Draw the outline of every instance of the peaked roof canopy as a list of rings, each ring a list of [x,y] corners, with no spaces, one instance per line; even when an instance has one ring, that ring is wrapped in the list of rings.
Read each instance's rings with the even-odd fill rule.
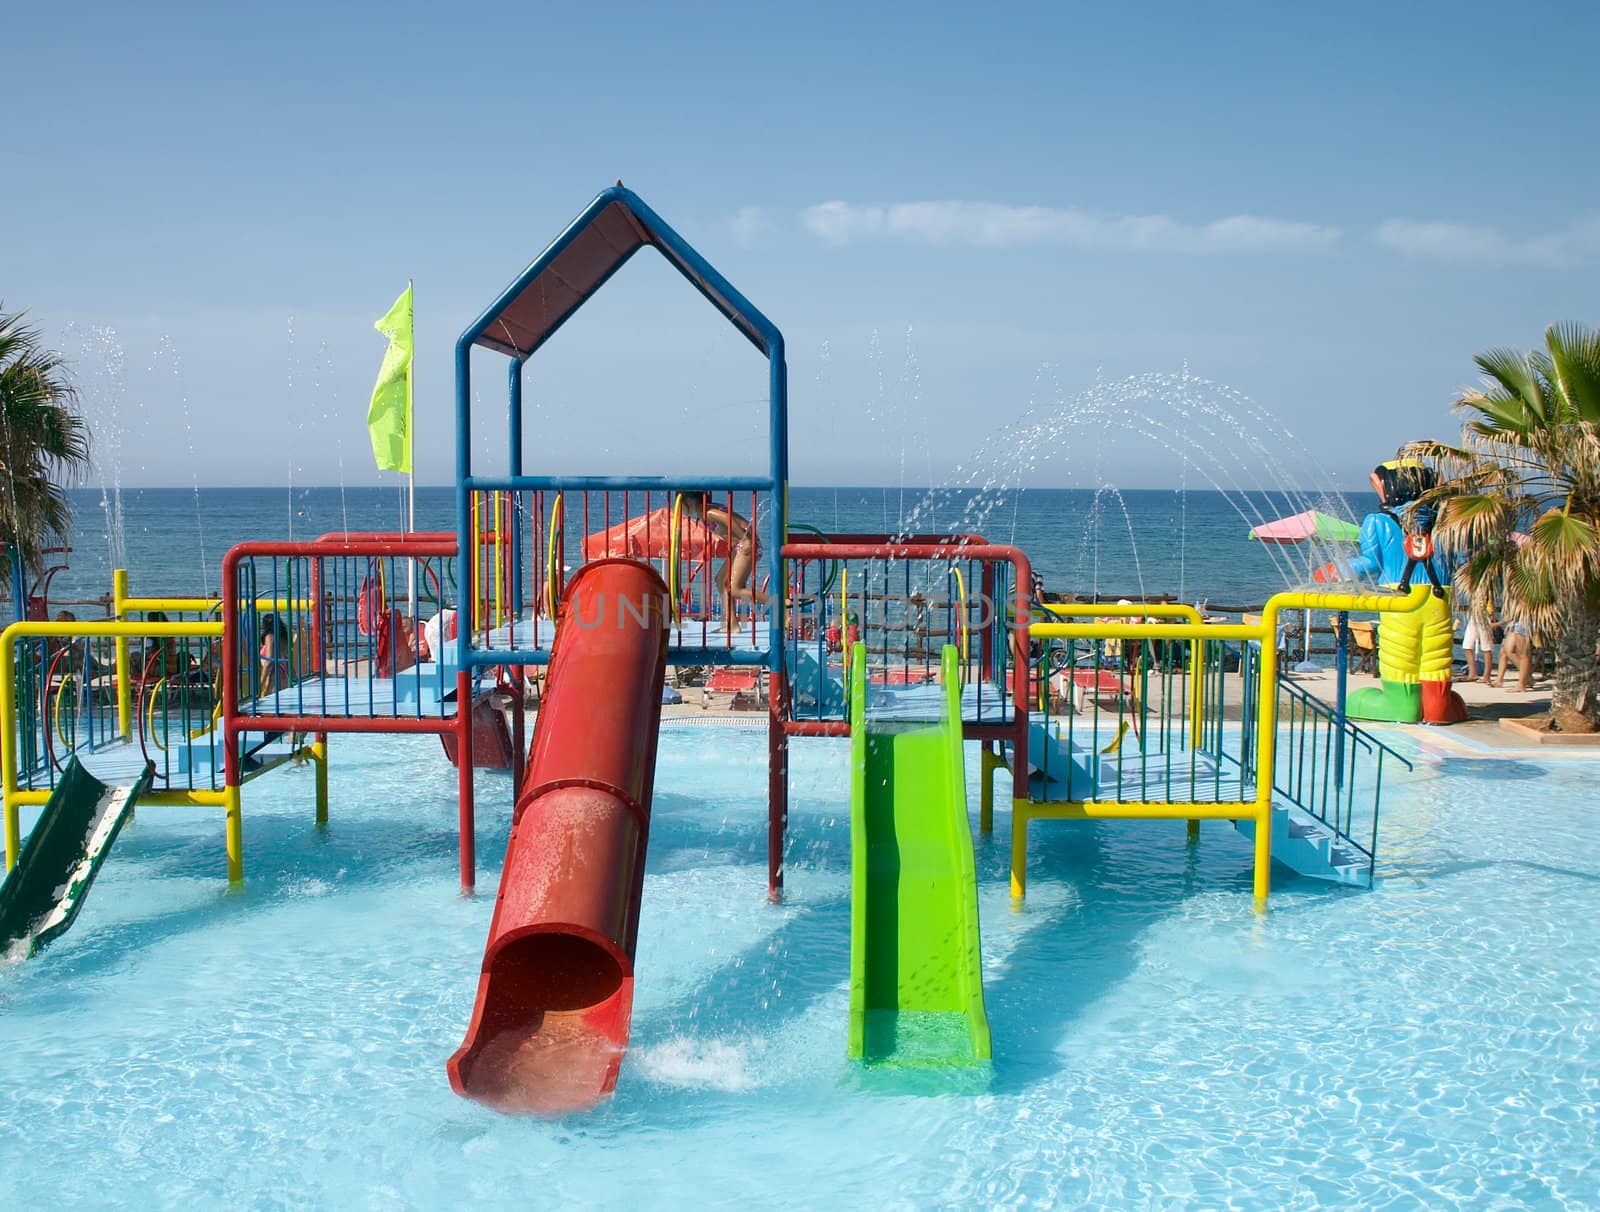
[[[463,335],[463,341],[524,359],[537,350],[639,249],[650,244],[767,357],[783,343],[777,329],[677,233],[632,192],[619,184],[603,191]]]

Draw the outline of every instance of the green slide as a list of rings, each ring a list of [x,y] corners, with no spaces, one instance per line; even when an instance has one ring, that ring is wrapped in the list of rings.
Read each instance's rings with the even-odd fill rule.
[[[25,947],[25,955],[32,956],[71,925],[120,828],[139,798],[148,788],[155,770],[149,766],[132,786],[107,786],[88,773],[73,755],[24,846],[17,864],[0,885],[0,958]]]
[[[990,1060],[991,1044],[983,1000],[974,857],[966,801],[956,648],[944,647],[942,719],[931,723],[872,722],[866,712],[866,650],[859,643],[853,650],[851,686],[852,754],[852,909],[849,1056],[874,1064],[927,1068],[976,1064]]]

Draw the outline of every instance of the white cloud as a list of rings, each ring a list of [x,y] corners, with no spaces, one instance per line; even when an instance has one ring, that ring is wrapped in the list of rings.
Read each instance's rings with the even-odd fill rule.
[[[733,239],[740,247],[747,248],[753,247],[774,226],[771,218],[763,208],[756,206],[744,206],[736,213],[731,221]]]
[[[802,210],[801,224],[817,237],[835,245],[876,238],[909,239],[942,246],[999,247],[1046,243],[1085,247],[1144,249],[1196,254],[1228,253],[1315,253],[1333,250],[1342,234],[1338,227],[1244,215],[1231,216],[1203,224],[1184,223],[1165,214],[1106,216],[1071,208],[1020,206],[986,202],[934,201],[867,206],[832,200]]]
[[[1600,220],[1590,219],[1557,232],[1525,238],[1510,237],[1494,228],[1445,222],[1424,222],[1396,219],[1382,223],[1375,234],[1378,243],[1407,257],[1485,266],[1519,266],[1562,267],[1600,253]]]

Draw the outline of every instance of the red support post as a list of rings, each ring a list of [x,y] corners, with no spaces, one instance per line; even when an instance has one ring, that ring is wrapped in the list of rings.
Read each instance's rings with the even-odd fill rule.
[[[457,672],[457,751],[461,756],[458,766],[458,818],[461,890],[465,894],[471,894],[475,885],[475,832],[474,775],[472,740],[471,680],[468,671],[464,669]]]

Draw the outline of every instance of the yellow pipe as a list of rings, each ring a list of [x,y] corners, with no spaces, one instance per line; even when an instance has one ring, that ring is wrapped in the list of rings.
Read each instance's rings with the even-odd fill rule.
[[[504,554],[505,494],[498,491],[495,494],[495,520],[494,543],[495,567],[495,618],[497,627],[504,625],[505,621],[504,564]]]
[[[8,873],[16,863],[20,848],[20,823],[18,809],[19,799],[7,793],[4,797],[4,834],[5,868]]]
[[[132,740],[131,662],[127,636],[117,637],[114,643],[117,684],[117,707],[118,729],[122,741]],[[113,572],[114,617],[121,622],[129,609],[127,591],[128,575],[125,569],[118,569]]]
[[[1030,637],[1093,639],[1097,638],[1144,639],[1208,639],[1261,640],[1266,633],[1264,624],[1198,624],[1187,622],[1158,621],[1149,623],[1115,622],[1033,623],[1030,629]]]
[[[316,824],[320,826],[328,822],[329,794],[328,744],[326,740],[319,740],[310,747],[310,755],[315,767],[316,789]]]
[[[5,719],[3,726],[4,744],[0,744],[0,799],[5,805],[5,871],[17,866],[15,860],[22,848],[22,828],[18,818],[18,804],[30,802],[20,796],[16,784],[16,657],[11,650],[9,643],[0,649],[0,713]],[[11,628],[6,628],[6,635],[10,635]]]
[[[980,833],[987,835],[993,831],[994,796],[994,775],[997,769],[1003,768],[1005,764],[1001,757],[991,749],[990,744],[986,743],[981,751],[980,798]]]
[[[850,673],[852,644],[849,639],[848,616],[848,566],[840,564],[840,611],[839,620],[843,675],[848,682]]]
[[[481,534],[479,493],[472,494],[470,509],[472,542],[471,557],[475,571],[481,569]],[[476,585],[472,606],[471,619],[472,630],[476,631],[480,627],[482,610],[481,596]]]
[[[961,657],[962,684],[965,685],[970,648],[970,629],[967,617],[967,606],[963,575],[959,567],[951,567],[957,583],[958,597],[957,630]]]
[[[1033,803],[1029,814],[1033,819],[1177,820],[1221,819],[1234,820],[1254,817],[1258,808],[1255,801],[1184,802],[1141,801],[1054,801]]]
[[[1190,708],[1191,712],[1190,725],[1191,748],[1197,747],[1204,720],[1205,676],[1205,640],[1197,639],[1190,644]]]
[[[226,804],[225,790],[213,790],[204,788],[182,789],[159,789],[153,788],[140,797],[139,805],[220,807]],[[42,806],[47,803],[53,791],[48,788],[18,790],[10,797],[17,806]]]
[[[501,495],[498,490],[492,494],[490,502],[493,528],[492,533],[491,550],[494,563],[493,584],[493,614],[494,624],[497,628],[503,624],[503,597],[501,543]]]
[[[557,541],[557,535],[564,521],[563,493],[557,493],[552,505],[547,546],[546,575],[545,596],[548,616],[553,619],[556,615],[559,599],[556,587],[559,570],[559,551]]]
[[[667,564],[667,574],[671,615],[674,625],[681,625],[681,611],[680,594],[678,588],[678,556],[681,513],[683,493],[675,493],[669,516],[669,540]]]
[[[33,637],[60,638],[95,637],[125,638],[144,636],[156,637],[221,636],[222,623],[157,623],[27,620],[8,625],[0,635],[0,734],[5,738],[0,747],[0,796],[4,802],[7,871],[15,864],[20,849],[20,826],[17,809],[21,803],[44,803],[49,793],[37,800],[20,797],[14,739],[17,734],[16,670],[15,645],[21,639]],[[131,705],[124,705],[124,697],[132,698],[125,651],[119,653],[119,725],[126,730],[124,740],[131,736]]]
[[[1019,901],[1024,897],[1026,884],[1027,838],[1027,827],[1033,816],[1034,804],[1027,799],[1014,797],[1012,815],[1012,834],[1010,879],[1012,899]]]
[[[158,698],[168,678],[161,677],[148,695],[148,706],[145,722],[146,733],[162,753],[168,749],[164,739],[157,735],[154,724]]]
[[[224,633],[221,621],[172,621],[160,622],[82,621],[58,622],[39,620],[28,620],[9,624],[0,635],[0,647],[13,646],[18,639],[43,637],[58,638],[100,637],[167,638],[219,637]]]
[[[1202,616],[1194,606],[1178,603],[1137,603],[1128,605],[1099,603],[1043,603],[1042,607],[1047,612],[1056,616],[1076,618],[1117,617],[1181,618],[1200,625],[1203,621]]]
[[[1041,603],[1043,609],[1050,614],[1065,618],[1101,618],[1136,617],[1185,620],[1195,625],[1204,625],[1203,617],[1195,607],[1180,603],[1141,603],[1128,605],[1099,603]],[[1203,666],[1200,660],[1201,640],[1190,643],[1190,722],[1191,736],[1197,736],[1200,728],[1202,712],[1201,673]],[[1039,635],[1044,625],[1036,624],[1031,628],[1030,635]]]
[[[225,794],[223,790],[212,790],[204,788],[188,789],[151,789],[139,798],[139,805],[170,806],[195,806],[216,807],[225,806]],[[46,788],[36,789],[19,789],[12,798],[18,806],[42,806],[48,802],[53,790]]]
[[[242,818],[241,787],[229,786],[224,789],[224,805],[226,817],[226,841],[228,876],[229,882],[235,884],[243,881],[242,847]]]

